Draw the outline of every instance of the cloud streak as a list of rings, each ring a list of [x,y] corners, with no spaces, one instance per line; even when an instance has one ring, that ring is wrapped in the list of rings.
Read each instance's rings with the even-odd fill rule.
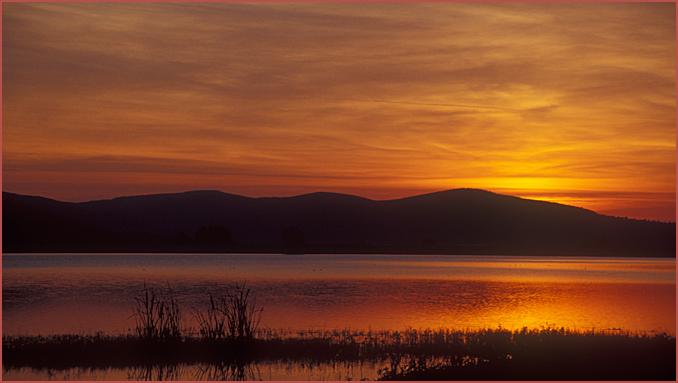
[[[617,198],[605,193],[672,193],[675,189],[675,25],[673,4],[367,4],[64,4],[6,4],[3,15],[4,181],[7,190],[78,200],[114,196],[122,193],[207,188],[261,195],[333,190],[383,198],[456,187],[478,187],[526,194],[571,193],[566,202],[640,217],[673,220],[675,201]],[[600,191],[598,197],[575,197],[577,190]],[[75,187],[78,178],[87,187]]]

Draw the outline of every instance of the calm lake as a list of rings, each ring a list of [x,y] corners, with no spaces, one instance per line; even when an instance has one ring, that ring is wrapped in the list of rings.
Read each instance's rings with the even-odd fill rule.
[[[3,256],[3,333],[8,334],[84,333],[102,331],[117,333],[126,331],[134,324],[130,316],[134,298],[145,284],[163,286],[170,284],[185,307],[204,305],[209,292],[217,293],[234,282],[247,281],[256,294],[257,300],[264,308],[261,326],[285,329],[389,329],[439,327],[460,328],[557,326],[604,329],[621,328],[634,331],[662,331],[675,334],[675,259],[512,257],[489,256],[357,255],[195,254],[8,254]]]
[[[205,306],[209,293],[218,294],[235,282],[246,281],[256,295],[257,303],[264,307],[261,327],[285,330],[447,328],[462,329],[561,326],[575,329],[626,330],[637,332],[665,332],[675,335],[676,319],[675,259],[484,256],[372,255],[193,254],[4,254],[3,259],[3,334],[25,335],[67,333],[126,333],[133,327],[132,310],[134,298],[145,286],[171,286],[186,312],[183,316],[187,327],[195,326],[189,310]],[[374,378],[378,366],[308,366],[281,363],[256,366],[261,378],[333,379]],[[119,370],[105,372],[67,371],[53,378],[90,379],[126,379],[131,372]],[[48,377],[44,371],[14,370],[7,378],[42,379]]]

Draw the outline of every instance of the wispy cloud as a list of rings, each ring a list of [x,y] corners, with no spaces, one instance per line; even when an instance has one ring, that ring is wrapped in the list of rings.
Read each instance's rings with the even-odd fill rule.
[[[396,197],[415,192],[470,186],[527,194],[576,191],[673,193],[675,189],[675,4],[287,4],[15,4],[5,4],[3,13],[4,181],[7,190],[79,200],[128,193],[209,187],[258,195],[332,189],[374,197]],[[616,213],[645,211],[641,216],[673,220],[674,210],[668,206],[658,209],[645,198],[619,200],[606,194],[577,199],[571,194],[565,201],[591,207],[608,200]]]

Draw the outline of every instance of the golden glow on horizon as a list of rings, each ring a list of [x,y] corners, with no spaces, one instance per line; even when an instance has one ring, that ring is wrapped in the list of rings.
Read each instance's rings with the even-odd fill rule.
[[[3,174],[4,190],[70,200],[83,200],[133,194],[208,189],[251,195],[289,195],[321,190],[351,193],[380,200],[464,186],[579,206],[610,214],[675,221],[675,4],[366,4],[75,4],[22,4],[3,5],[3,75],[4,89]]]

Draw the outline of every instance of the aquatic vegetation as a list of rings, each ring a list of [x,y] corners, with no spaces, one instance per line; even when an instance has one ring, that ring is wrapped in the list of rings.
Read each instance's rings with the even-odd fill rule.
[[[258,306],[250,288],[244,283],[235,286],[229,291],[223,299],[224,304],[222,307],[224,311],[227,321],[228,336],[233,339],[243,340],[252,339],[260,323],[263,308]]]
[[[461,346],[446,351],[441,359],[426,358],[426,353],[412,353],[409,358],[392,362],[390,368],[380,370],[380,378],[384,380],[508,380],[642,380],[646,379],[675,380],[676,372],[676,345],[674,337],[663,334],[650,335],[619,332],[573,331],[562,328],[524,329],[515,331],[500,330],[487,330],[465,334]]]
[[[165,291],[159,292],[155,289],[144,285],[144,290],[139,296],[135,297],[135,303],[133,316],[136,322],[135,329],[137,336],[141,339],[148,341],[161,341],[176,340],[181,337],[181,311],[171,288],[168,285]]]
[[[3,364],[5,369],[26,367],[59,370],[78,367],[95,368],[133,368],[137,377],[167,376],[172,370],[166,366],[194,364],[203,365],[195,379],[239,379],[251,377],[252,368],[260,361],[292,361],[301,363],[378,361],[383,367],[378,375],[386,380],[409,379],[561,379],[626,379],[675,380],[676,339],[672,336],[610,332],[578,331],[558,328],[516,330],[496,329],[461,331],[445,329],[409,329],[402,331],[371,331],[349,330],[288,332],[263,329],[244,348],[242,342],[226,339],[217,343],[202,337],[183,336],[175,342],[163,344],[151,343],[135,335],[111,336],[104,335],[10,336],[3,337]],[[153,366],[165,366],[162,372]]]
[[[198,332],[203,339],[214,341],[220,341],[226,339],[244,341],[253,339],[261,320],[263,308],[257,305],[256,300],[251,289],[244,283],[233,285],[224,295],[216,297],[209,293],[209,303],[204,311],[197,309],[193,311],[199,327]]]
[[[206,339],[214,341],[222,340],[227,337],[227,324],[226,311],[225,307],[226,303],[224,298],[215,297],[211,294],[209,294],[209,303],[205,311],[194,309],[194,316],[198,324],[200,336]]]

